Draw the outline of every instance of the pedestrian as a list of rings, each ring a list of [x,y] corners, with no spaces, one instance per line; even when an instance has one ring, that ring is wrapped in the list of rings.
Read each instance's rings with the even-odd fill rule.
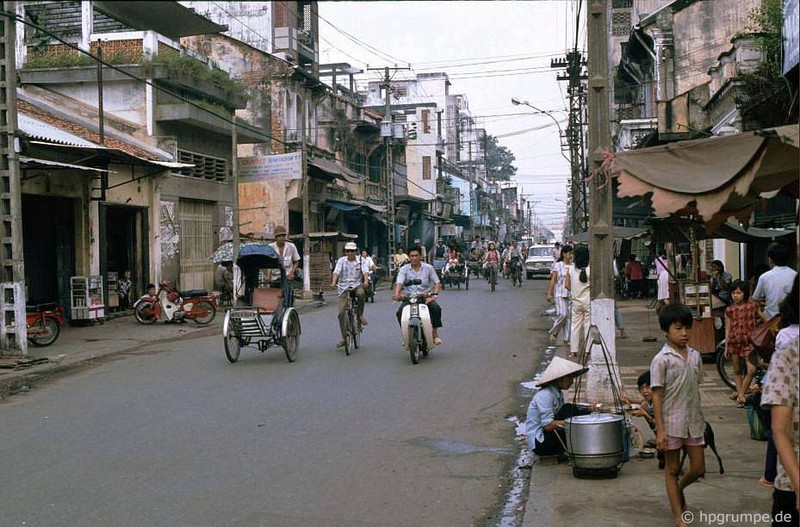
[[[128,269],[123,272],[122,278],[118,282],[119,308],[121,310],[126,310],[130,308],[131,304],[131,294],[132,288],[131,273]]]
[[[731,303],[730,288],[733,279],[731,274],[725,271],[723,263],[719,260],[714,260],[711,264],[711,292],[727,305]]]
[[[702,380],[702,361],[699,353],[687,345],[693,321],[692,312],[681,303],[666,305],[659,313],[659,325],[665,333],[667,341],[651,363],[651,385],[656,425],[656,441],[658,449],[665,453],[665,488],[676,526],[687,527],[681,515],[687,510],[684,489],[705,475],[704,454],[704,441],[705,421],[701,407],[699,386]],[[689,470],[681,475],[680,452],[685,451],[690,462]]]
[[[752,349],[748,338],[756,328],[756,314],[761,311],[749,298],[749,287],[743,280],[735,280],[730,287],[730,294],[733,303],[725,309],[725,357],[731,357],[733,364],[733,373],[736,389],[729,397],[737,402],[738,408],[746,408],[746,394],[756,370],[750,359]],[[742,376],[742,369],[746,369],[746,374]]]
[[[644,273],[640,262],[638,262],[635,254],[630,254],[625,269],[626,277],[630,285],[630,294],[631,298],[640,298],[644,296]]]
[[[659,310],[670,302],[669,285],[669,276],[668,261],[664,252],[663,252],[655,259],[655,267],[657,274],[657,304],[656,309]]]
[[[228,306],[232,305],[233,279],[233,262],[229,261],[223,261],[225,262],[220,262],[215,270],[215,287],[220,293],[220,304],[224,306]]]
[[[584,374],[588,369],[577,363],[558,357],[554,356],[535,385],[541,389],[533,397],[528,407],[525,424],[525,432],[529,449],[538,456],[550,456],[557,455],[565,460],[565,419],[575,416],[588,414],[589,410],[564,402],[563,392],[571,387],[575,378]]]
[[[589,263],[589,248],[582,245],[574,248],[573,265],[569,267],[565,280],[565,287],[569,292],[572,300],[571,307],[571,317],[570,358],[577,358],[579,353],[583,353],[590,324],[590,285],[589,276],[590,272]]]
[[[560,335],[564,345],[568,345],[571,332],[570,319],[569,292],[565,286],[565,282],[568,271],[572,264],[573,254],[573,248],[569,245],[564,245],[561,249],[559,260],[553,264],[551,274],[546,293],[546,301],[555,303],[556,313],[552,326],[548,333],[549,337],[550,343],[556,343]]]
[[[800,354],[798,350],[800,343],[800,326],[798,326],[798,277],[795,276],[792,290],[780,306],[783,327],[776,336],[776,349],[770,361],[760,404],[770,409],[772,434],[779,461],[774,485],[772,510],[773,526],[783,526],[798,525],[800,517],[800,466],[797,461],[800,456],[800,406],[797,401],[800,391]]]
[[[556,262],[560,259],[561,255],[562,248],[560,242],[555,242],[554,249],[553,247],[552,255],[554,263]]]
[[[791,290],[793,281],[797,275],[796,271],[787,266],[788,260],[788,255],[784,246],[779,243],[772,243],[768,248],[767,253],[770,270],[760,276],[752,297],[755,302],[764,304],[763,310],[767,317],[771,318],[778,314],[780,302],[788,295]]]
[[[276,226],[274,230],[274,234],[276,241],[269,244],[280,256],[287,280],[294,280],[296,275],[297,268],[300,260],[300,256],[295,244],[287,240],[288,230],[283,226]],[[279,270],[274,270],[270,281],[277,282],[280,278],[280,274]]]

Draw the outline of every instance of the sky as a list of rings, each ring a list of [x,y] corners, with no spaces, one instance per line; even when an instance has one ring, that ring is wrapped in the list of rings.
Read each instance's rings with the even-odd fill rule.
[[[516,182],[542,225],[558,227],[566,216],[569,163],[560,150],[556,120],[564,129],[568,105],[565,82],[555,79],[560,70],[551,69],[551,58],[561,58],[576,45],[585,53],[585,7],[577,24],[578,0],[548,0],[504,1],[489,2],[463,1],[400,2],[396,1],[352,2],[319,2],[320,63],[347,62],[366,71],[356,79],[362,84],[381,78],[380,72],[367,72],[366,67],[411,66],[414,73],[446,72],[451,80],[450,94],[465,94],[476,122],[516,156]],[[530,107],[511,105],[513,96],[553,115],[537,115]],[[404,78],[408,73],[398,72],[396,78]]]

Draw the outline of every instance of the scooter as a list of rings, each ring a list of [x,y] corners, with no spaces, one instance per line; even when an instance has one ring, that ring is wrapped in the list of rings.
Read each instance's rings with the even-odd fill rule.
[[[409,302],[404,306],[401,315],[401,329],[403,345],[409,352],[413,364],[418,364],[421,356],[427,358],[434,347],[433,342],[433,328],[428,307],[425,303],[425,296],[418,296],[404,297],[400,299]]]
[[[152,324],[163,317],[166,322],[182,322],[186,320],[192,320],[198,324],[203,325],[209,324],[214,319],[218,308],[215,294],[210,296],[206,290],[192,290],[180,292],[175,289],[169,281],[161,281],[159,285],[159,289],[155,295],[145,294],[134,303],[134,314],[138,322],[145,325]]]
[[[45,304],[41,304],[26,306],[26,316],[27,338],[30,343],[40,347],[49,345],[56,341],[60,333],[60,327],[64,324],[63,308],[55,303],[49,303]]]

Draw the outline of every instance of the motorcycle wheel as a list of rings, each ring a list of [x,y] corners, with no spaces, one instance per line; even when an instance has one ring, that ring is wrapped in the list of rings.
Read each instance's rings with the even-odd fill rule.
[[[194,320],[196,324],[202,325],[206,325],[213,321],[216,315],[216,309],[213,304],[207,301],[202,301],[194,306],[193,311],[196,310],[207,311],[207,314],[204,316],[195,318]]]
[[[60,327],[56,320],[49,318],[38,318],[28,331],[33,330],[35,334],[28,333],[28,340],[36,346],[41,347],[50,345],[57,339],[60,333]]]
[[[236,336],[231,334],[224,338],[224,347],[226,356],[230,363],[234,363],[238,361],[242,344],[241,340]]]
[[[496,285],[497,281],[497,272],[498,271],[494,270],[490,273],[491,291],[491,292],[495,292]]]
[[[418,332],[418,328],[414,327],[409,328],[408,343],[408,349],[410,353],[411,359],[413,364],[418,364],[420,357],[420,342]]]
[[[156,323],[155,308],[153,302],[145,301],[138,304],[134,310],[135,317],[138,322],[144,325],[150,325]]]
[[[734,364],[731,357],[726,357],[724,353],[725,347],[725,339],[717,346],[716,355],[716,367],[719,375],[724,384],[734,391],[736,387],[734,379]]]
[[[286,335],[281,340],[281,346],[283,347],[286,357],[289,362],[295,362],[299,351],[300,329],[300,323],[299,318],[296,312],[292,312],[288,322]]]

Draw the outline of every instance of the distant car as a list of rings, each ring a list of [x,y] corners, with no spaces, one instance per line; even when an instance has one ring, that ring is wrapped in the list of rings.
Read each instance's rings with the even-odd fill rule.
[[[525,264],[526,279],[532,279],[537,275],[549,277],[553,263],[553,255],[554,245],[536,245],[529,246]]]

